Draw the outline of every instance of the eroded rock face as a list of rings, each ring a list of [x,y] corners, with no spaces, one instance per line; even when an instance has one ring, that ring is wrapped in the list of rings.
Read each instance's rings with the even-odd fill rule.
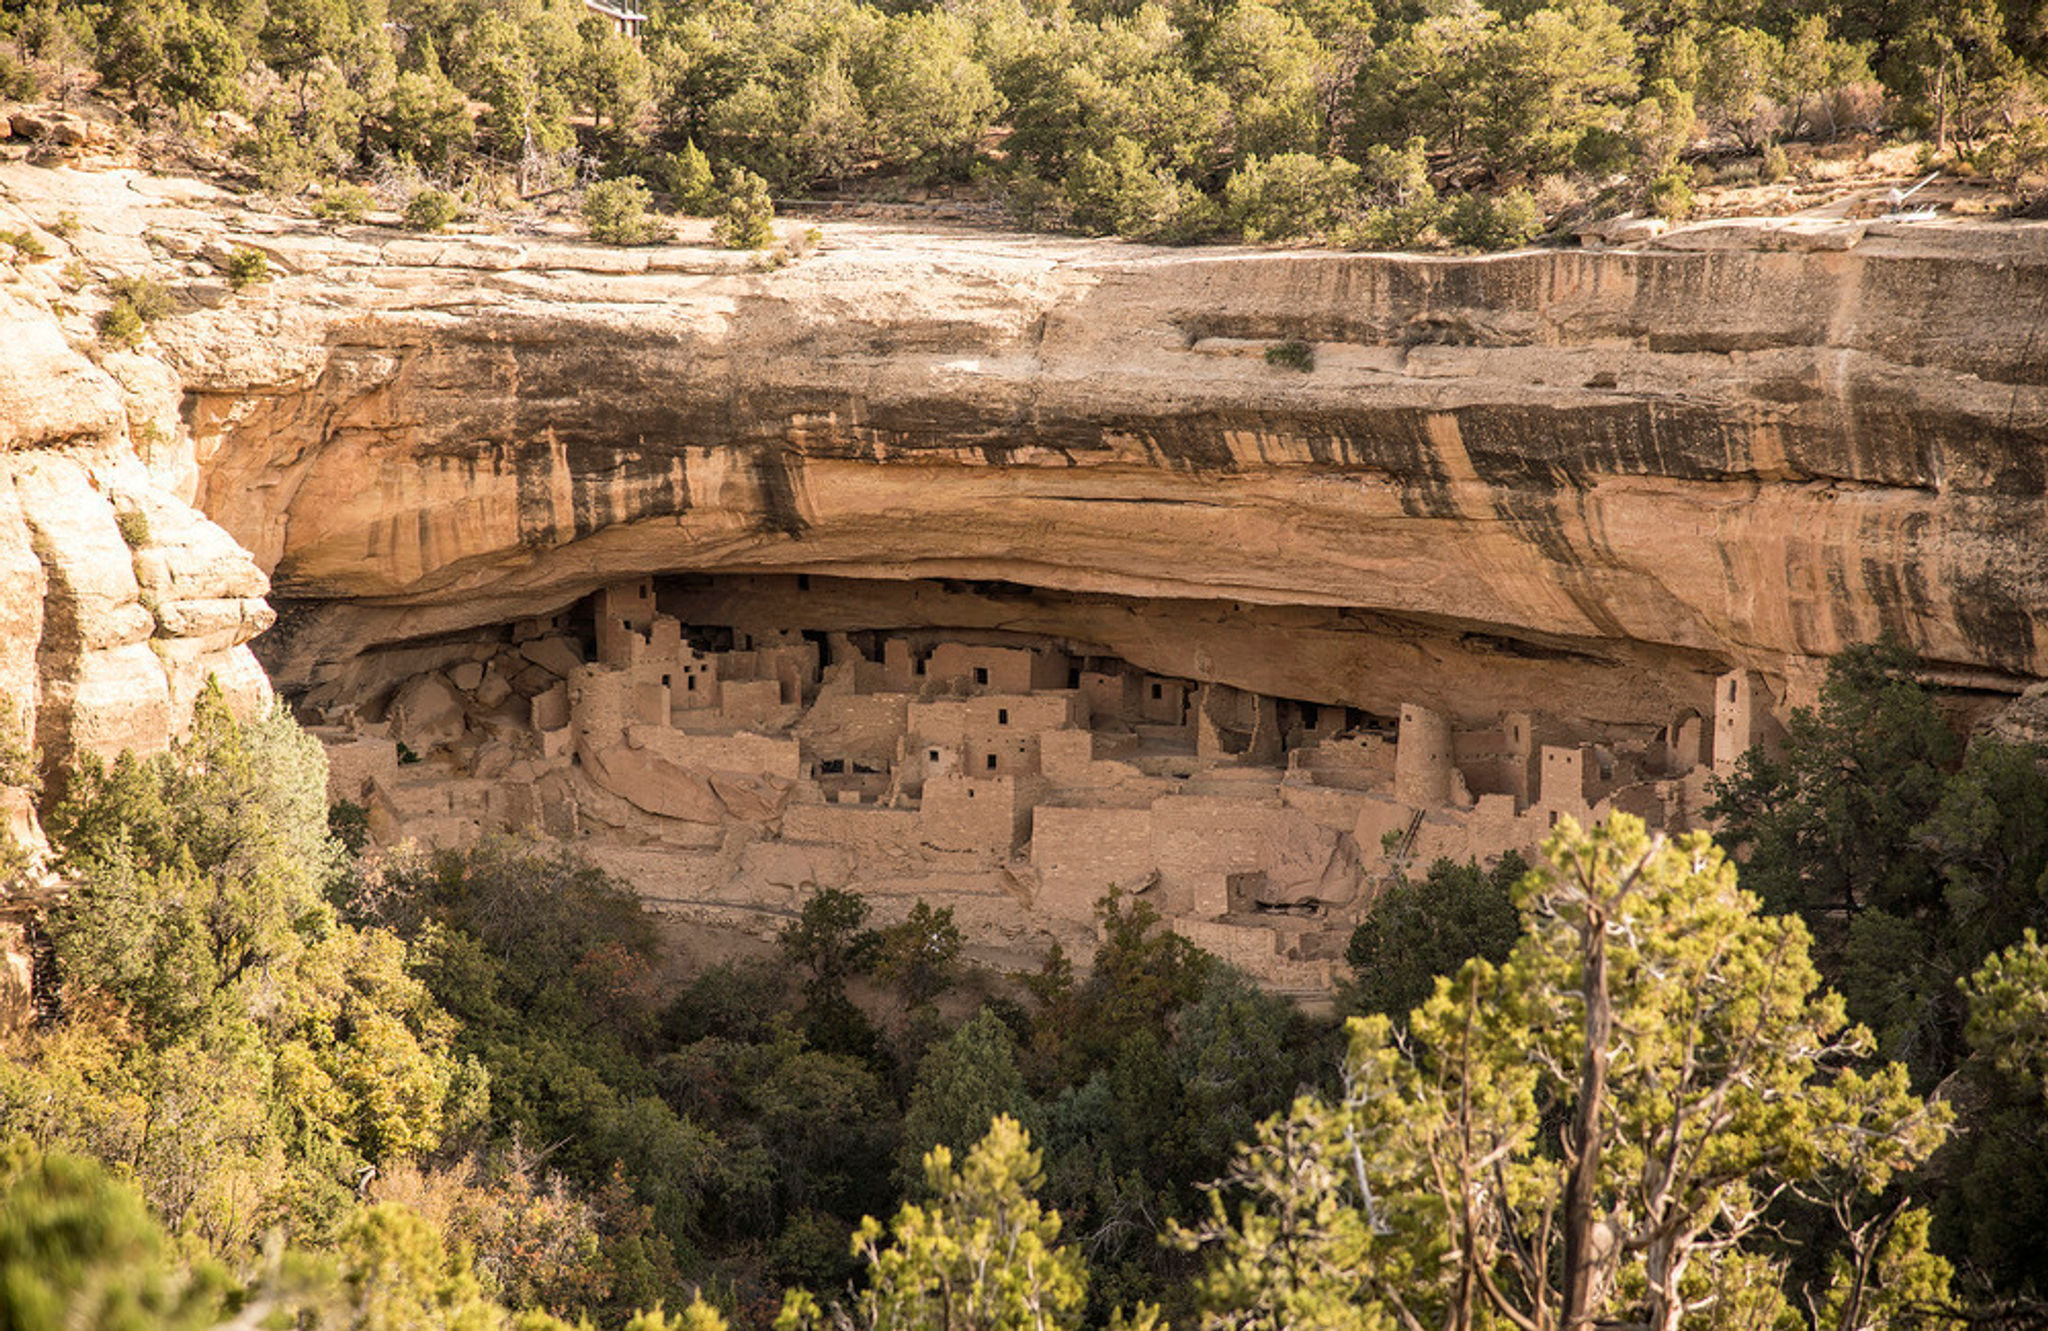
[[[42,206],[83,211],[85,252],[182,275],[189,310],[157,327],[154,354],[183,384],[177,433],[198,503],[272,574],[287,623],[262,646],[278,682],[296,693],[339,678],[360,651],[565,607],[604,583],[652,571],[817,571],[862,578],[975,580],[1151,601],[1157,617],[1104,611],[1094,633],[1123,658],[1270,694],[1385,709],[1410,700],[1474,718],[1547,696],[1613,721],[1660,722],[1725,668],[1760,671],[1779,710],[1809,693],[1821,657],[1889,629],[1958,683],[2008,692],[2043,674],[2043,374],[2032,328],[2048,305],[2048,238],[2026,228],[1707,227],[1676,231],[1643,248],[1463,259],[1183,250],[980,235],[917,237],[838,227],[820,255],[765,273],[741,256],[684,247],[612,252],[550,239],[418,238],[368,227],[342,234],[248,214],[157,182],[112,199],[56,172],[28,172]],[[237,296],[206,277],[235,244],[265,250],[278,280]],[[1282,339],[1310,345],[1312,372],[1271,365],[1264,353]]]
[[[1131,597],[1241,603],[1249,625],[1305,607],[1370,612],[1369,635],[1420,644],[1434,693],[1374,687],[1384,645],[1328,655],[1241,650],[1244,688],[1381,707],[1401,695],[1463,712],[1486,708],[1464,655],[1506,642],[1511,660],[1547,655],[1635,671],[1759,669],[1797,698],[1822,656],[1890,629],[1960,679],[2005,687],[2042,674],[2043,373],[2021,312],[2048,307],[2048,239],[2010,230],[1864,237],[1851,249],[1673,249],[1452,260],[1318,254],[1160,253],[1120,246],[860,237],[783,272],[756,275],[700,250],[611,253],[403,241],[278,252],[313,271],[279,285],[289,311],[222,309],[172,333],[203,462],[201,504],[256,553],[294,609],[292,634],[269,654],[285,683],[303,687],[366,643],[426,635],[564,604],[609,579],[662,570],[814,570],[869,578],[954,577]],[[239,360],[253,319],[272,331],[281,370],[266,382]],[[1282,338],[1313,346],[1312,373],[1270,366],[1263,352]],[[1664,710],[1657,688],[1624,689],[1602,706]],[[567,268],[599,259],[636,270],[604,274]]]
[[[20,265],[0,289],[0,695],[16,738],[40,747],[46,772],[54,773],[80,753],[160,752],[189,718],[192,702],[210,673],[245,707],[268,695],[268,684],[245,644],[272,623],[267,579],[240,545],[177,492],[178,471],[151,467],[167,440],[159,425],[138,441],[139,423],[177,417],[180,388],[164,366],[146,356],[94,347],[88,340],[89,321],[60,311],[65,293],[55,271],[63,259]],[[0,791],[0,806],[18,839],[35,840],[34,818],[21,791]]]

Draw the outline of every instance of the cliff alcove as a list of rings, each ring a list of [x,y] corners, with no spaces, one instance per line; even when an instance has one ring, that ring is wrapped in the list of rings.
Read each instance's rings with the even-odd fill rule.
[[[388,832],[460,837],[531,822],[577,838],[650,894],[763,921],[811,886],[844,882],[902,901],[946,890],[996,939],[1080,928],[1103,887],[1148,882],[1183,923],[1287,988],[1326,982],[1329,941],[1388,860],[1526,845],[1555,812],[1630,806],[1676,826],[1697,815],[1705,776],[1811,696],[1825,656],[1888,631],[1906,641],[1967,711],[2010,697],[2048,673],[2041,543],[2048,408],[2035,327],[2048,311],[2048,241],[2036,227],[1787,221],[1703,224],[1633,246],[1464,258],[1213,250],[835,225],[818,253],[777,272],[688,246],[604,249],[544,235],[422,237],[264,215],[200,183],[3,166],[8,225],[79,220],[0,294],[9,355],[0,359],[0,568],[9,620],[0,686],[29,712],[46,760],[162,744],[209,671],[252,700],[271,686],[329,733],[341,796],[367,802]],[[176,307],[133,349],[97,340],[101,287],[63,276],[65,264],[162,283]],[[935,826],[931,775],[976,801],[973,835]],[[218,276],[231,253],[261,251],[274,278],[239,293]],[[1312,348],[1307,370],[1265,354],[1293,342]],[[991,733],[1023,729],[1023,750],[993,751]]]

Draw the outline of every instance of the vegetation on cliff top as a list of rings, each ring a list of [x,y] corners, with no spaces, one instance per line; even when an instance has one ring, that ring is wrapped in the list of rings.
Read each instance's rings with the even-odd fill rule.
[[[574,0],[11,0],[0,20],[13,49],[0,80],[20,93],[41,78],[56,88],[86,69],[141,122],[230,149],[270,188],[291,191],[346,175],[426,178],[487,211],[606,177],[665,183],[679,212],[702,212],[709,180],[743,168],[785,195],[853,188],[901,196],[936,189],[1001,202],[1014,222],[1165,240],[1314,238],[1347,246],[1516,245],[1553,220],[1632,208],[1682,217],[1704,179],[1778,179],[1792,166],[1784,145],[1872,133],[1924,139],[1927,157],[1995,178],[2025,197],[2048,156],[2042,109],[2048,32],[2027,0],[1912,0],[1886,5],[1825,0],[1510,0],[888,0],[640,0],[648,17],[638,38]]]

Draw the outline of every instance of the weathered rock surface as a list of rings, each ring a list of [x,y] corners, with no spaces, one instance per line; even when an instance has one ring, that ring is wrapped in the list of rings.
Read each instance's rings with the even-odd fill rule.
[[[364,227],[340,233],[237,211],[192,186],[7,167],[0,180],[24,213],[78,212],[86,260],[176,276],[189,308],[155,327],[152,357],[174,368],[183,396],[154,473],[192,495],[271,574],[286,620],[262,647],[280,685],[297,690],[344,672],[360,651],[555,609],[609,581],[650,571],[809,571],[878,579],[941,578],[1132,598],[1074,612],[1086,636],[1128,660],[1275,695],[1389,709],[1406,698],[1472,716],[1535,699],[1617,720],[1662,718],[1722,668],[1762,671],[1779,706],[1807,694],[1822,656],[1889,629],[1958,683],[2009,693],[2048,673],[2048,581],[2040,557],[2048,467],[2048,374],[2036,327],[2048,316],[2048,230],[1755,224],[1677,230],[1639,247],[1466,259],[1154,249],[990,235],[920,236],[834,227],[822,253],[771,273],[705,248],[602,250],[548,238],[420,238]],[[70,420],[15,428],[40,446],[124,431],[116,382],[42,334],[49,382],[77,382]],[[91,590],[108,672],[127,670],[143,621],[115,614],[124,584]],[[278,279],[239,295],[200,275],[238,244],[264,250]],[[1283,339],[1311,345],[1312,373],[1268,364],[1264,351]],[[1045,616],[986,587],[992,618]]]
[[[245,644],[273,622],[266,578],[243,547],[191,505],[189,449],[181,464],[162,421],[177,421],[181,388],[161,363],[143,355],[100,348],[92,342],[90,314],[70,307],[60,271],[66,245],[46,230],[51,257],[0,271],[0,696],[24,739],[33,739],[50,771],[82,752],[160,751],[180,728],[208,674],[218,676],[233,697],[249,703],[268,694],[268,684]],[[0,206],[9,227],[51,219],[40,213],[17,215]],[[14,809],[18,833],[34,835],[24,807]],[[67,174],[12,166],[30,176]]]

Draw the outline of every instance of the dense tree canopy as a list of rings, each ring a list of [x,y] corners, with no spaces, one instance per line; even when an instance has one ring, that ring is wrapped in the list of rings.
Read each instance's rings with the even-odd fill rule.
[[[1637,0],[1453,0],[1375,5],[1346,0],[643,0],[651,17],[637,40],[574,0],[15,0],[3,22],[21,58],[67,66],[79,53],[139,116],[197,127],[215,112],[238,111],[254,123],[238,150],[274,189],[388,161],[516,200],[597,174],[659,180],[667,157],[695,144],[718,174],[744,168],[786,194],[872,179],[902,189],[977,181],[1023,221],[1166,240],[1315,238],[1353,246],[1520,243],[1535,227],[1492,211],[1514,190],[1546,200],[1537,214],[1632,207],[1682,214],[1697,180],[1737,158],[1768,179],[1783,173],[1783,142],[1870,131],[1914,134],[2028,197],[2048,158],[2041,122],[2048,43],[2027,0],[1647,4]],[[1384,197],[1386,153],[1412,153],[1430,189]]]

